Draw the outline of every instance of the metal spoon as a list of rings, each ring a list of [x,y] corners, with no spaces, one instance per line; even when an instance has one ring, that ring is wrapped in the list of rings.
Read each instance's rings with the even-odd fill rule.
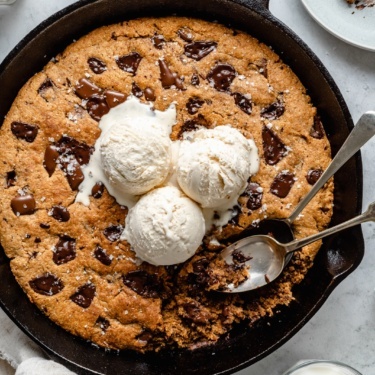
[[[245,263],[250,267],[250,277],[244,282],[238,286],[228,285],[227,290],[221,291],[231,293],[245,292],[263,286],[276,279],[284,269],[286,256],[299,249],[311,243],[330,235],[368,221],[375,221],[375,201],[369,205],[366,212],[356,217],[338,225],[300,240],[295,240],[285,244],[279,242],[270,236],[262,235],[251,236],[243,239],[235,243],[224,249],[221,255],[228,264],[233,264],[233,252],[238,251],[246,257],[251,259]]]
[[[268,219],[262,220],[257,228],[244,231],[241,237],[245,235],[266,234],[272,232],[275,238],[282,242],[286,242],[295,238],[292,230],[291,225],[315,195],[334,174],[375,134],[375,111],[370,111],[363,114],[325,171],[307,194],[297,205],[294,210],[288,218],[280,219]]]

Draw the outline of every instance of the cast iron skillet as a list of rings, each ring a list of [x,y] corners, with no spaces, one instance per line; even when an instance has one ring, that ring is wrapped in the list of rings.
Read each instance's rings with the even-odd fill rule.
[[[102,350],[66,332],[46,318],[28,299],[19,287],[11,273],[8,260],[1,248],[0,263],[0,303],[5,311],[19,327],[40,345],[53,358],[81,374],[113,374],[124,373],[137,375],[212,374],[229,374],[254,363],[273,351],[289,339],[313,316],[336,286],[358,266],[363,256],[364,244],[361,230],[358,226],[325,241],[312,268],[303,282],[295,290],[296,301],[287,308],[281,308],[279,314],[273,318],[260,321],[252,330],[243,325],[235,329],[229,337],[210,348],[203,348],[192,351],[166,351],[142,355],[132,352],[110,352]],[[288,28],[272,16],[268,9],[268,0],[82,0],[54,15],[36,28],[13,50],[0,66],[0,119],[5,116],[19,89],[34,73],[40,71],[49,60],[73,41],[96,27],[142,16],[153,16],[174,14],[191,16],[220,21],[246,31],[274,49],[299,77],[307,89],[323,120],[334,155],[354,125],[348,109],[336,85],[323,65],[308,47]],[[335,202],[332,224],[342,222],[360,212],[362,200],[362,168],[359,152],[335,177]]]

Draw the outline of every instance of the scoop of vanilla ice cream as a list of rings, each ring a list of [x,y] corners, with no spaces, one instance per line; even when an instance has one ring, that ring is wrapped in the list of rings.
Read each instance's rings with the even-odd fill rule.
[[[154,265],[168,265],[177,264],[185,261],[194,255],[202,240],[205,233],[205,224],[202,212],[198,205],[189,198],[184,195],[179,189],[173,186],[167,186],[158,188],[141,197],[135,206],[131,208],[126,219],[125,229],[122,237],[128,241],[138,257]]]
[[[228,125],[224,125],[209,129],[203,128],[188,134],[181,143],[177,165],[177,181],[184,193],[197,202],[204,208],[227,208],[234,205],[236,201],[247,185],[248,178],[259,170],[258,150],[253,140],[248,140],[237,130]]]
[[[109,130],[103,135],[100,145],[100,151],[101,159],[104,171],[111,184],[120,187],[129,194],[136,195],[144,194],[153,188],[162,184],[168,175],[171,165],[171,141],[168,136],[156,131],[151,127],[143,126],[134,122],[130,121],[125,127],[123,124],[113,124]]]
[[[130,97],[126,102],[114,108],[101,120],[100,125],[102,132],[99,141],[101,163],[105,174],[111,184],[116,188],[120,188],[128,194],[135,195],[140,195],[163,183],[167,177],[171,167],[171,141],[169,137],[171,128],[175,121],[176,114],[174,106],[163,112],[153,110],[147,105],[140,103],[136,97]]]

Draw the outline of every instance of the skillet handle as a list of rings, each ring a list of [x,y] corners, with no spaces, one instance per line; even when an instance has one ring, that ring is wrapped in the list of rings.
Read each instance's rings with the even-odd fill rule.
[[[265,9],[269,10],[269,1],[271,0],[257,0],[258,4],[259,2],[261,6],[262,5]]]

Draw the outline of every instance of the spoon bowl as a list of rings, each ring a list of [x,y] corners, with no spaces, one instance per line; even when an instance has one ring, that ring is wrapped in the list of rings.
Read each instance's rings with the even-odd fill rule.
[[[286,256],[307,245],[330,235],[367,221],[375,221],[375,201],[369,205],[366,212],[352,219],[328,229],[305,238],[304,239],[294,240],[288,243],[281,243],[271,236],[263,235],[257,235],[244,238],[234,243],[223,250],[220,255],[228,265],[234,264],[233,258],[234,252],[240,252],[243,257],[249,259],[244,263],[249,269],[249,277],[242,283],[237,286],[230,284],[222,291],[229,293],[236,293],[248,291],[261,287],[275,280],[282,272],[285,266]]]

